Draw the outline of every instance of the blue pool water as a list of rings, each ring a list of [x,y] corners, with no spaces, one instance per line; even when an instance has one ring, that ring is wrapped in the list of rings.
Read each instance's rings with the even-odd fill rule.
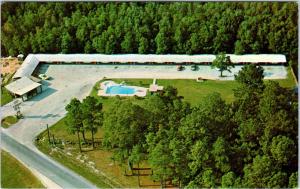
[[[106,92],[106,94],[133,94],[135,93],[135,89],[130,87],[117,85],[115,86],[113,86],[107,87]]]

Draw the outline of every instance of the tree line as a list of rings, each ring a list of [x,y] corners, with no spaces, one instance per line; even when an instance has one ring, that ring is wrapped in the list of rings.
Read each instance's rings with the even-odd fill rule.
[[[110,3],[100,2],[96,3],[74,2],[63,3],[55,2],[42,3],[32,2],[19,3],[13,2],[6,2],[1,5],[1,52],[2,56],[33,53],[104,53],[111,54],[122,53],[165,54],[169,53],[180,54],[216,54],[221,52],[241,54],[248,53],[284,53],[291,59],[296,60],[298,51],[297,24],[297,3],[293,2],[206,2],[178,2],[174,3],[152,2]]]
[[[129,163],[136,166],[143,161],[147,161],[153,171],[153,179],[160,182],[163,187],[168,180],[182,187],[196,188],[201,187],[209,188],[224,187],[247,188],[251,187],[266,188],[279,187],[277,188],[297,187],[298,171],[297,134],[298,124],[298,104],[297,97],[292,90],[282,87],[275,81],[263,82],[263,67],[247,64],[235,77],[240,86],[234,90],[235,101],[229,104],[224,101],[218,93],[209,94],[197,107],[192,107],[177,94],[176,88],[166,87],[163,92],[148,96],[137,104],[127,99],[114,98],[114,101],[103,114],[101,103],[94,99],[90,106],[84,105],[88,102],[85,98],[82,103],[74,98],[67,107],[68,125],[79,134],[87,128],[102,127],[104,135],[102,145],[113,152],[114,159],[121,163]],[[90,107],[86,114],[79,107]],[[92,118],[90,114],[99,115]],[[85,120],[89,117],[88,124]],[[87,97],[88,100],[94,97]]]

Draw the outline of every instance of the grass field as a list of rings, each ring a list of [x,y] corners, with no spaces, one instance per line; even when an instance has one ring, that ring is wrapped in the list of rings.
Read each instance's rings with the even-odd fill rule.
[[[1,126],[4,128],[8,128],[12,125],[16,123],[17,123],[18,119],[16,116],[8,116],[4,118],[3,118],[1,122]]]
[[[48,144],[47,133],[45,132],[39,136],[40,140],[37,144],[39,149],[63,164],[86,178],[100,187],[138,187],[137,182],[137,178],[132,176],[124,176],[124,167],[118,166],[111,158],[112,152],[100,148],[93,151],[88,151],[83,153],[88,159],[88,161],[94,162],[96,170],[101,170],[105,175],[98,173],[87,167],[87,161],[82,162],[78,158],[79,153],[77,145],[64,146],[62,149],[56,148],[58,150],[53,150]],[[207,81],[199,83],[194,80],[185,80],[181,79],[175,80],[166,80],[158,79],[157,84],[165,86],[170,85],[176,87],[178,90],[179,95],[183,96],[185,101],[189,102],[192,106],[196,106],[205,96],[213,92],[219,92],[224,100],[229,103],[234,100],[233,89],[239,86],[236,81]],[[54,134],[56,139],[62,139],[75,143],[77,140],[76,135],[69,134],[64,118],[50,128],[51,134]],[[125,81],[127,85],[131,85],[147,87],[154,81],[150,79],[111,79],[118,83]],[[100,81],[95,84],[95,85],[90,94],[90,95],[99,98],[103,104],[104,112],[112,102],[113,98],[105,97],[99,97],[97,93]],[[295,87],[295,82],[291,74],[290,70],[288,70],[288,75],[287,79],[277,80],[281,86],[291,88]],[[142,177],[141,182],[145,185],[152,185],[158,183],[153,183],[149,177]],[[122,97],[130,100],[135,103],[143,100],[132,97]],[[101,128],[95,137],[99,139],[103,138]],[[92,137],[87,132],[86,137],[90,139]],[[265,82],[269,82],[266,79]]]
[[[22,164],[8,153],[2,150],[1,151],[1,188],[44,188],[44,187],[40,181]]]
[[[13,100],[13,96],[3,87],[1,87],[1,106],[2,106],[12,101]]]
[[[290,68],[287,68],[287,77],[288,78],[284,79],[273,80],[279,82],[279,84],[283,87],[290,88],[294,88],[296,85],[295,80],[291,72],[292,72]]]
[[[64,151],[61,151],[58,147],[54,150],[48,145],[48,141],[46,139],[46,134],[45,132],[40,135],[40,138],[45,141],[40,141],[37,143],[38,149],[42,151],[44,153],[50,156],[57,161],[61,163],[72,170],[85,178],[93,183],[97,186],[101,188],[110,188],[112,187],[108,184],[109,182],[103,176],[94,172],[88,168],[86,163],[83,163],[79,160],[75,158],[79,155],[77,148],[76,147],[78,146],[70,146],[70,149],[68,149],[68,152]],[[63,127],[59,122],[52,127],[56,128],[60,127],[62,131],[63,132],[55,133],[56,134],[57,134],[56,138],[63,138],[59,136],[66,135],[66,129],[63,124]],[[74,135],[69,135],[72,136],[68,138],[74,138]],[[52,130],[50,132],[54,133]],[[61,134],[63,135],[59,135],[59,133]]]
[[[13,99],[13,97],[4,86],[10,83],[12,79],[13,74],[4,74],[2,79],[1,88],[1,106],[2,106],[12,101]]]

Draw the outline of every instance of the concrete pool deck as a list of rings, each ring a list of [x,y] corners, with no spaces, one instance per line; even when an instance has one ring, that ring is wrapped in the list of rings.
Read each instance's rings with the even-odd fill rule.
[[[113,81],[109,80],[108,80],[100,83],[100,89],[98,91],[98,96],[134,96],[145,97],[147,93],[148,89],[149,88],[134,86],[130,86],[125,84],[124,87],[132,88],[134,89],[134,93],[130,94],[113,94],[107,93],[107,87],[118,86],[123,86],[122,84],[118,84]]]

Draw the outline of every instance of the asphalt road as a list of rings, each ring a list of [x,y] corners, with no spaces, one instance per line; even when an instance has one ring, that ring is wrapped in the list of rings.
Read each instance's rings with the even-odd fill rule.
[[[15,156],[25,164],[39,171],[41,174],[46,175],[50,179],[63,188],[97,188],[88,181],[82,177],[73,172],[57,163],[49,158],[34,151],[20,143],[2,131],[1,134],[1,148],[9,152]]]

